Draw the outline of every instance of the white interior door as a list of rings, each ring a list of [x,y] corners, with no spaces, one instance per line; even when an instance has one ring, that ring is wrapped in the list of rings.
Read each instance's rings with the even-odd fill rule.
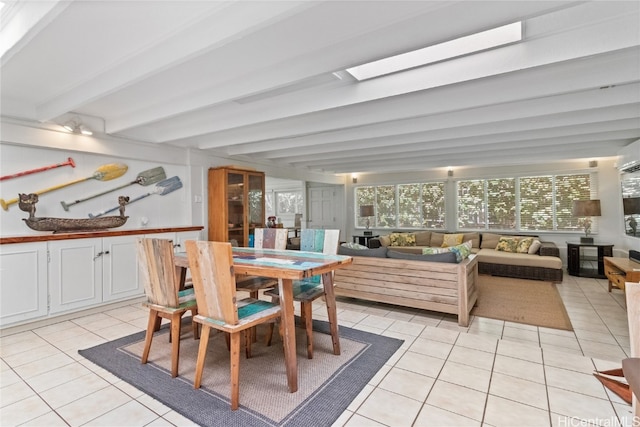
[[[342,209],[342,200],[343,188],[340,186],[328,186],[324,187],[309,187],[307,200],[309,212],[307,223],[307,228],[332,229],[338,229],[343,230],[344,226],[344,215],[339,214]]]

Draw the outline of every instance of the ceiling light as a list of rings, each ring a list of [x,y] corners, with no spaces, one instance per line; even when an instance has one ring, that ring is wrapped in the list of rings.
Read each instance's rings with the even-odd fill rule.
[[[489,49],[522,40],[522,22],[514,23],[427,47],[347,69],[347,71],[360,81],[441,61]]]
[[[68,131],[74,133],[89,136],[93,134],[93,132],[77,120],[70,120],[63,125],[63,128]]]

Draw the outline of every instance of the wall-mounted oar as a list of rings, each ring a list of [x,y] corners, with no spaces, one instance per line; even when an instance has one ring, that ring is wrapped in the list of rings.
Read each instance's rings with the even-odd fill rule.
[[[69,182],[51,187],[35,192],[35,194],[40,195],[49,192],[92,179],[103,181],[111,180],[119,177],[125,174],[128,168],[127,165],[119,163],[101,165],[91,176]],[[8,210],[9,206],[18,202],[18,197],[7,201],[0,199],[0,204],[4,210]]]
[[[128,205],[135,202],[154,194],[165,195],[179,189],[183,186],[181,181],[178,176],[174,176],[174,177],[161,181],[157,183],[154,189],[148,193],[142,195],[129,201],[127,204]],[[89,214],[89,218],[94,218],[99,217],[119,209],[121,207],[119,206],[103,211],[96,214]]]
[[[139,173],[135,180],[121,186],[81,199],[76,200],[68,203],[63,201],[60,202],[66,212],[71,206],[109,193],[126,187],[131,185],[138,184],[145,186],[151,185],[166,179],[166,174],[163,167],[159,166]]]
[[[69,165],[74,168],[76,164],[70,156],[66,162],[64,162],[33,169],[9,175],[1,176],[0,181],[8,179],[11,179],[26,175],[40,172],[52,169]]]

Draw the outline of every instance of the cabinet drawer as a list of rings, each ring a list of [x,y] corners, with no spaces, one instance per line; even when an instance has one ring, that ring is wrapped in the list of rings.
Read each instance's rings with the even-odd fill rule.
[[[624,286],[626,279],[624,272],[613,268],[608,265],[605,270],[605,273],[608,279],[620,289],[624,289]]]

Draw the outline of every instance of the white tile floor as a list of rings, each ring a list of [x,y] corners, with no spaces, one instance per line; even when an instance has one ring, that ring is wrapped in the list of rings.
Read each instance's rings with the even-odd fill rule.
[[[620,360],[629,356],[629,337],[623,292],[618,290],[608,293],[606,281],[565,276],[565,282],[558,286],[576,331],[570,332],[474,317],[468,328],[458,327],[455,317],[417,310],[345,300],[339,301],[339,317],[341,325],[406,340],[401,348],[376,375],[336,422],[336,426],[545,426],[561,427],[595,425],[616,426],[634,426],[629,405],[607,390],[592,375],[592,371],[620,367]],[[79,356],[76,351],[142,330],[146,327],[146,310],[136,301],[125,306],[29,329],[24,327],[4,330],[0,339],[0,425],[59,426],[125,426],[194,425],[190,421],[160,403]],[[314,318],[326,318],[325,306],[320,301],[314,311]]]

